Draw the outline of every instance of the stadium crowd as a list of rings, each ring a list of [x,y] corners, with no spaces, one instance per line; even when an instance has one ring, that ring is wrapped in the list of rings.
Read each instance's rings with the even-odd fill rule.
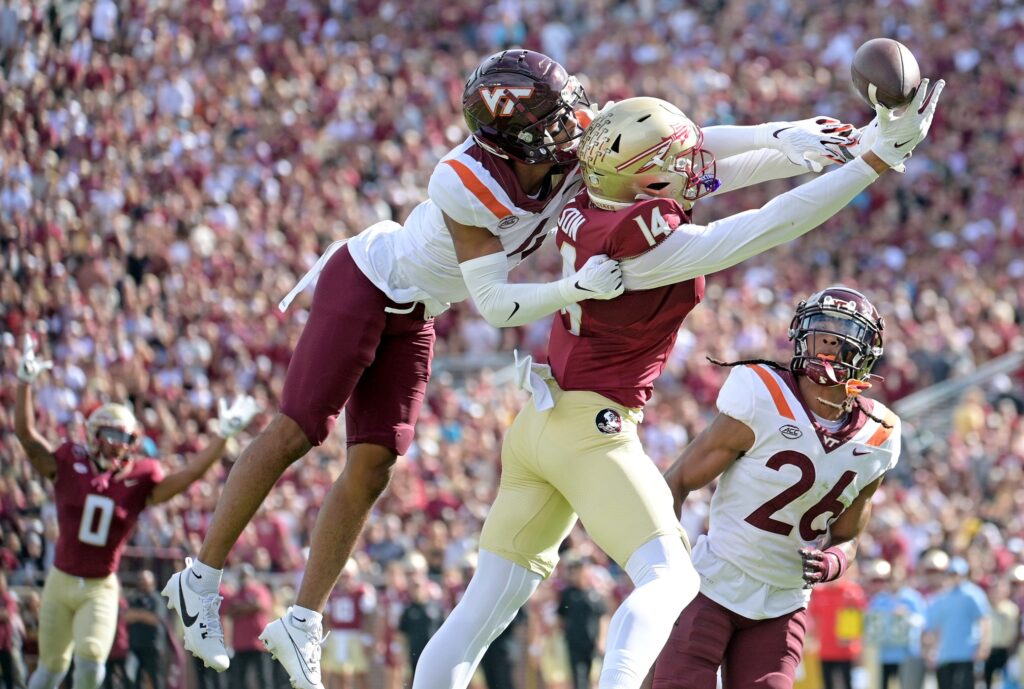
[[[784,334],[797,298],[835,281],[855,285],[884,310],[887,351],[873,395],[890,402],[1024,346],[1024,93],[1024,9],[1011,1],[947,0],[939,4],[897,0],[877,4],[778,2],[532,1],[426,3],[288,0],[1,0],[0,5],[0,468],[0,564],[22,601],[0,625],[0,652],[9,641],[3,630],[20,613],[25,654],[30,656],[34,591],[52,559],[56,525],[51,486],[33,472],[13,434],[14,376],[23,335],[30,335],[55,368],[37,384],[37,427],[51,440],[82,437],[84,415],[106,400],[130,400],[146,431],[142,450],[172,465],[200,446],[217,398],[248,392],[274,410],[312,290],[282,315],[275,306],[329,243],[383,219],[401,220],[423,196],[436,159],[466,136],[459,105],[464,78],[484,55],[520,44],[546,52],[580,76],[595,103],[643,94],[672,100],[699,124],[746,124],[826,113],[863,126],[872,114],[849,88],[848,65],[857,45],[875,35],[895,36],[913,49],[925,74],[945,77],[951,90],[928,141],[901,176],[892,173],[819,231],[709,279],[705,303],[691,315],[641,430],[650,455],[663,469],[707,420],[724,373],[704,358],[789,357]],[[449,609],[473,562],[476,535],[496,488],[501,437],[524,398],[500,374],[485,370],[458,378],[442,371],[434,377],[413,448],[399,464],[357,551],[358,577],[378,589],[379,624],[368,630],[370,655],[398,669],[406,660],[392,645],[410,600]],[[882,486],[861,557],[915,573],[922,555],[935,547],[965,559],[970,578],[993,591],[1012,581],[1009,595],[1024,603],[1024,452],[1024,380],[1005,376],[962,397],[947,427],[927,429],[906,446],[899,475]],[[286,475],[232,552],[231,565],[249,564],[283,605],[302,565],[317,506],[345,462],[341,428]],[[167,571],[174,559],[197,551],[229,462],[187,493],[143,514],[126,561]],[[500,332],[486,324],[467,301],[439,318],[437,350],[444,359],[523,350],[543,354],[548,322]],[[561,567],[515,634],[527,659],[516,685],[571,681],[557,640],[559,596],[570,577]],[[617,568],[578,531],[565,547],[611,611],[624,592]],[[699,222],[759,206],[792,183],[780,181],[704,203]],[[519,280],[549,280],[561,271],[554,249],[540,251],[519,272]],[[691,495],[684,522],[692,536],[704,526],[708,492]]]

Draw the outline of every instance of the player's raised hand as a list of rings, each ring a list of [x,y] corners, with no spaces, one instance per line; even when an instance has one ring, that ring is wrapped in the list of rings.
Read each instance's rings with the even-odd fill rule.
[[[26,334],[24,340],[23,351],[16,374],[18,379],[30,385],[34,383],[44,370],[48,370],[53,368],[53,362],[49,360],[36,359],[34,344],[31,336]]]
[[[892,110],[881,105],[876,106],[878,129],[878,135],[870,150],[876,154],[883,162],[893,168],[902,165],[904,161],[910,157],[913,150],[928,134],[940,96],[945,86],[944,80],[940,80],[929,90],[929,79],[923,79],[914,98],[908,106],[901,111]]]
[[[842,154],[842,150],[854,142],[848,137],[854,130],[853,125],[823,115],[807,119],[784,123],[773,132],[769,143],[788,158],[792,163],[803,166],[814,172],[820,172],[828,162],[843,163],[847,158]]]
[[[225,439],[233,437],[243,430],[251,421],[256,414],[262,409],[252,396],[243,395],[235,399],[229,406],[227,399],[221,398],[218,403],[218,434]]]
[[[619,262],[602,254],[593,256],[585,263],[583,267],[570,278],[578,301],[586,299],[609,300],[622,294],[624,290],[623,279]]]

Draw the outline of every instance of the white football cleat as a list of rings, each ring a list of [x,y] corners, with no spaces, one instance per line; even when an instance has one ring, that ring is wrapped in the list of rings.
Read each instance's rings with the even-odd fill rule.
[[[168,581],[161,593],[167,600],[168,608],[177,612],[184,628],[184,648],[202,661],[207,667],[219,672],[225,671],[229,666],[230,661],[224,641],[224,635],[219,616],[219,607],[223,599],[219,592],[201,593],[194,591],[189,584],[191,577],[201,578],[193,571],[191,558],[186,558],[186,567],[183,571],[175,573]]]
[[[283,617],[272,622],[263,631],[259,637],[273,658],[283,666],[289,675],[291,686],[297,689],[323,689],[320,666],[321,647],[327,636],[322,636],[321,622],[300,620],[293,617],[290,607]]]

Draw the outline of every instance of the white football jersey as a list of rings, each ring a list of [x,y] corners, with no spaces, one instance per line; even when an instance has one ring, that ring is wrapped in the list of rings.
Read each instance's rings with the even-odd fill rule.
[[[578,165],[574,165],[563,175],[553,178],[553,189],[545,192],[544,200],[533,199],[521,190],[511,167],[504,161],[485,152],[470,138],[446,155],[434,169],[428,184],[428,198],[414,209],[403,226],[392,222],[379,223],[365,230],[348,242],[349,251],[362,272],[393,301],[401,303],[420,301],[426,305],[428,315],[434,315],[469,296],[458,263],[452,240],[444,223],[442,212],[460,224],[485,228],[501,240],[511,270],[543,243],[566,203],[580,190],[582,183]]]
[[[804,588],[799,547],[820,547],[831,525],[863,489],[895,466],[900,452],[900,424],[897,416],[879,402],[862,400],[872,415],[887,422],[889,429],[854,407],[845,424],[833,433],[822,427],[805,405],[793,374],[762,365],[734,367],[717,398],[719,411],[749,426],[755,435],[754,445],[721,475],[711,502],[709,533],[699,539],[693,560],[702,577],[702,593],[747,618],[758,619],[780,616],[807,604],[811,591]]]

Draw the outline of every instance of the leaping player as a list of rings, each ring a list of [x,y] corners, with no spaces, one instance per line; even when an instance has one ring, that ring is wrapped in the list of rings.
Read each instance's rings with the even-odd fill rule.
[[[223,456],[227,440],[245,428],[259,409],[256,401],[247,395],[237,399],[230,405],[220,400],[218,438],[189,461],[182,469],[165,476],[157,459],[135,458],[140,428],[130,408],[120,404],[105,404],[91,413],[86,424],[86,446],[67,441],[54,448],[34,427],[32,384],[53,362],[37,359],[31,339],[27,339],[19,367],[15,411],[15,433],[33,467],[44,477],[54,480],[59,531],[54,564],[47,576],[42,594],[39,624],[39,664],[29,681],[29,689],[57,689],[74,658],[73,686],[77,689],[97,689],[104,681],[106,662],[116,633],[120,589],[116,574],[123,550],[141,512],[149,505],[165,502],[184,491]],[[211,626],[205,631],[212,636],[223,636],[220,626]]]
[[[549,349],[550,370],[521,368],[521,380],[535,395],[517,417],[503,441],[500,491],[483,527],[478,568],[462,600],[424,650],[414,678],[414,689],[465,689],[487,647],[557,564],[558,548],[579,517],[592,539],[628,573],[635,587],[611,619],[599,689],[638,689],[684,608],[697,595],[700,580],[689,557],[668,486],[640,444],[636,429],[685,317],[702,300],[705,273],[720,270],[804,233],[828,219],[892,166],[897,165],[927,134],[942,85],[940,81],[925,107],[926,82],[914,107],[897,120],[880,112],[877,140],[858,159],[780,196],[761,208],[701,226],[690,221],[690,207],[715,186],[716,157],[703,147],[701,131],[673,105],[654,98],[632,98],[605,109],[586,130],[579,153],[586,190],[577,195],[560,216],[556,239],[568,274],[599,253],[620,260],[628,292],[610,301],[587,301],[566,310],[553,324]],[[766,165],[777,152],[756,152],[729,167],[729,175]],[[831,574],[832,552],[808,551],[806,569]],[[851,478],[853,491],[875,480],[869,471],[859,483]],[[889,466],[889,452],[882,451],[877,462]],[[747,550],[755,558],[763,549],[752,545]],[[838,371],[839,351],[828,371]]]

